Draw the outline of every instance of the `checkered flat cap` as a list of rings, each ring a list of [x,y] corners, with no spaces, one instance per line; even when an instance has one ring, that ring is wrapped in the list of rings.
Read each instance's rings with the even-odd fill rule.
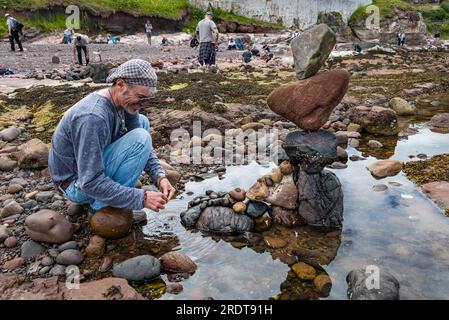
[[[157,83],[157,76],[155,72],[150,63],[144,60],[140,59],[132,59],[121,65],[115,69],[107,79],[107,83],[113,83],[117,79],[123,79],[127,83],[136,85],[140,85],[150,87],[156,87]]]

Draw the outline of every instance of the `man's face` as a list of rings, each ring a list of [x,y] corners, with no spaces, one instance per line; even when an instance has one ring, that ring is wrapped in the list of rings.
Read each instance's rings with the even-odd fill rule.
[[[130,85],[121,80],[117,84],[119,89],[118,100],[120,106],[124,108],[125,111],[131,114],[134,114],[139,111],[142,107],[149,106],[151,100],[155,94],[155,88],[151,88],[146,86],[136,85]]]

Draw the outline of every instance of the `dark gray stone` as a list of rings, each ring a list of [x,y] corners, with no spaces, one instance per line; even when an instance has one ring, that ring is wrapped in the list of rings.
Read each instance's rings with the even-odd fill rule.
[[[21,257],[25,260],[29,260],[34,258],[42,254],[46,249],[45,247],[34,241],[30,240],[23,243],[21,249]]]
[[[161,271],[161,266],[159,260],[152,256],[148,255],[144,255],[142,256],[138,256],[127,260],[114,266],[113,271],[114,277],[124,278],[130,281],[137,281],[150,280],[155,278],[159,276]]]
[[[318,173],[326,166],[338,161],[336,136],[332,133],[322,129],[315,132],[295,131],[288,134],[282,146],[288,155],[293,166],[300,165],[302,170],[303,170],[310,174]]]
[[[269,210],[269,206],[266,203],[258,201],[249,201],[247,205],[247,207],[246,214],[253,218],[257,218],[261,216]]]
[[[36,196],[36,201],[44,203],[46,203],[50,202],[54,195],[55,194],[51,191],[42,191],[44,192],[39,192]]]
[[[340,182],[335,174],[327,170],[321,172],[316,174],[308,174],[301,170],[293,175],[298,191],[298,204],[299,202],[298,212],[299,216],[309,225],[317,227],[332,228],[342,229],[343,216],[343,194]]]
[[[196,226],[200,230],[206,232],[210,232],[222,234],[232,234],[241,233],[252,230],[254,226],[254,221],[248,216],[240,214],[235,214],[233,210],[229,208],[225,207],[207,207],[202,213],[200,217]]]
[[[19,136],[21,132],[20,129],[19,129],[15,127],[10,127],[1,131],[0,132],[0,139],[4,140],[5,141],[10,142],[14,140]]]
[[[58,246],[58,250],[61,252],[70,249],[74,249],[74,250],[78,249],[78,245],[76,241],[68,241]]]
[[[26,209],[31,209],[37,206],[38,206],[38,205],[37,201],[30,199],[32,200],[29,200],[22,204],[22,207]]]
[[[202,210],[199,205],[192,207],[187,210],[182,212],[180,216],[181,216],[181,220],[184,226],[189,227],[193,227],[197,222],[201,214]]]
[[[325,24],[319,24],[303,32],[302,34],[291,41],[291,46],[295,64],[296,77],[301,80],[308,78],[316,74],[327,59],[336,43],[336,34]]]
[[[66,267],[62,265],[56,265],[49,271],[50,275],[55,276],[65,276],[66,274],[65,269],[66,271]]]
[[[400,285],[398,280],[392,275],[386,271],[379,269],[379,289],[375,288],[369,288],[367,284],[370,286],[375,284],[372,280],[375,275],[362,269],[353,270],[347,275],[346,280],[348,284],[348,298],[351,300],[398,300],[399,298]]]

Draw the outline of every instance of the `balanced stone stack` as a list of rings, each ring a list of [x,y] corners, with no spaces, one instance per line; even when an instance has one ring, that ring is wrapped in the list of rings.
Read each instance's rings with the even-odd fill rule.
[[[302,131],[291,132],[286,138],[283,147],[290,159],[291,164],[295,166],[294,179],[298,193],[298,213],[301,219],[311,226],[341,229],[343,217],[343,195],[340,182],[334,173],[322,169],[338,160],[336,135],[320,128],[327,122],[333,110],[342,100],[348,89],[350,74],[345,70],[332,70],[316,74],[328,57],[336,42],[336,37],[333,31],[325,24],[320,24],[306,31],[299,37],[294,39],[291,44],[294,57],[296,74],[299,81],[292,84],[286,84],[273,91],[268,98],[268,104],[273,111],[296,124]]]

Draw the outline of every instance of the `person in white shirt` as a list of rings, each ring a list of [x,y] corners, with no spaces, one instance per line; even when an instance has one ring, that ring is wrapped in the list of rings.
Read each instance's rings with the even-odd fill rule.
[[[16,41],[19,47],[19,49],[22,53],[24,51],[21,43],[19,33],[20,35],[21,31],[20,27],[21,25],[19,21],[18,21],[9,14],[8,13],[4,15],[7,19],[6,24],[7,24],[8,30],[9,39],[11,47],[11,51],[15,51],[15,45],[14,41]]]
[[[76,53],[78,58],[78,62],[81,66],[83,64],[82,59],[82,52],[83,50],[85,55],[86,61],[86,65],[90,64],[89,63],[89,58],[90,52],[88,44],[90,43],[88,36],[79,34],[75,37],[75,39],[73,43],[73,57],[75,62],[76,60]]]
[[[149,20],[148,19],[145,25],[145,32],[147,37],[148,43],[151,47],[151,40],[153,27]]]

